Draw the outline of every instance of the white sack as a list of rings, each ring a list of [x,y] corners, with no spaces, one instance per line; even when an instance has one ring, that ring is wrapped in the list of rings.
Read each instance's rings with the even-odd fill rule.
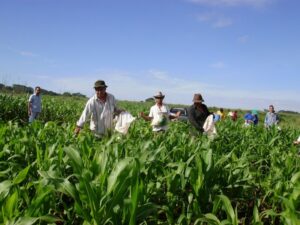
[[[212,114],[207,117],[203,126],[204,132],[206,134],[209,136],[215,136],[217,133],[217,131],[215,127],[214,119]]]
[[[117,116],[116,121],[115,130],[123,134],[127,134],[129,128],[131,123],[136,119],[136,118],[132,116],[129,112],[125,111],[126,112],[122,112]]]

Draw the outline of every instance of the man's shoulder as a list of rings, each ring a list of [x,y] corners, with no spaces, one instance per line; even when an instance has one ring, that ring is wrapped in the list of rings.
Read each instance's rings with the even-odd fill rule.
[[[152,106],[151,105],[150,110],[154,110],[158,108],[156,104]]]
[[[94,95],[88,99],[87,103],[91,103],[97,100],[97,96],[95,95]]]
[[[166,109],[170,108],[167,106],[169,105],[164,104],[163,103],[163,107]]]
[[[106,94],[108,95],[106,96],[115,98],[113,94],[109,93]]]
[[[192,111],[195,110],[195,106],[193,105],[191,105],[188,107],[187,108],[188,111]]]
[[[35,94],[31,94],[29,97],[29,100],[33,98],[34,98]]]

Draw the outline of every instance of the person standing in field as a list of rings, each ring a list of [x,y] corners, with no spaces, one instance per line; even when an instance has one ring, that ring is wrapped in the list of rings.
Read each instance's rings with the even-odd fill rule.
[[[233,111],[233,113],[231,117],[232,120],[235,121],[236,121],[238,117],[237,112],[237,110]]]
[[[34,94],[30,95],[28,102],[28,109],[29,123],[32,123],[38,116],[41,112],[42,107],[41,100],[41,89],[38,85],[36,88],[35,86]]]
[[[228,117],[230,117],[232,121],[236,121],[238,116],[237,115],[237,110],[233,111],[231,111],[228,113]]]
[[[180,111],[176,114],[171,114],[168,107],[163,102],[165,95],[164,96],[160,90],[156,95],[153,96],[155,100],[155,105],[154,105],[150,108],[150,112],[148,116],[143,112],[140,113],[140,115],[143,119],[147,121],[151,121],[152,129],[155,132],[166,131],[168,128],[168,123],[169,119],[175,118],[179,117],[180,113]]]
[[[277,113],[275,113],[274,106],[272,105],[269,106],[269,111],[267,113],[265,117],[264,124],[266,128],[268,128],[272,126],[277,125],[279,122],[279,117]]]
[[[244,117],[245,123],[244,125],[247,126],[252,125],[250,124],[257,125],[259,120],[258,119],[258,114],[256,110],[252,110],[251,112],[246,113]]]
[[[82,113],[79,119],[76,124],[75,133],[77,135],[83,127],[86,121],[90,119],[90,130],[96,135],[94,136],[100,137],[109,132],[113,130],[113,121],[114,115],[119,114],[122,110],[117,109],[115,97],[111,94],[106,92],[107,86],[103,80],[98,80],[94,83],[95,95],[88,100]]]
[[[201,94],[194,94],[193,102],[194,104],[189,107],[188,110],[188,117],[189,121],[192,125],[198,132],[203,133],[204,131],[203,126],[208,116],[211,114],[205,104],[203,104],[204,100]],[[195,133],[193,130],[192,133]]]
[[[217,111],[217,113],[220,117],[220,120],[224,120],[225,119],[225,115],[224,110],[225,109],[221,108]]]

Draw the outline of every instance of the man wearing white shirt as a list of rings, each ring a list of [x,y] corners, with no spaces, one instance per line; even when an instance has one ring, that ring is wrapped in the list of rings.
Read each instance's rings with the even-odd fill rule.
[[[95,133],[96,136],[102,136],[109,131],[113,130],[113,118],[115,113],[119,112],[116,106],[116,102],[115,97],[111,94],[107,93],[106,90],[107,86],[103,80],[99,80],[95,82],[94,87],[95,91],[95,95],[89,99],[79,119],[76,124],[75,134],[78,134],[87,120],[90,120],[90,130]]]
[[[163,105],[163,100],[165,96],[165,95],[162,94],[162,92],[157,92],[159,93],[153,96],[155,100],[156,104],[150,108],[150,112],[148,116],[145,115],[144,112],[141,112],[140,114],[142,118],[148,121],[151,121],[152,129],[154,132],[165,131],[168,129],[168,126],[167,126],[169,118],[171,117],[175,118],[178,117],[180,112],[179,112],[175,115],[170,114],[170,112],[168,108],[164,103]]]

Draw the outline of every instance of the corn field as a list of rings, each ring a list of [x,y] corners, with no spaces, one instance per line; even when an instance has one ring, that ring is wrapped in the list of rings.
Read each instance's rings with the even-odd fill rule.
[[[27,124],[27,96],[18,96],[0,95],[0,224],[83,224],[87,225],[122,224],[134,225],[171,224],[196,225],[207,224],[221,225],[226,224],[284,224],[295,225],[300,224],[300,160],[297,147],[292,144],[293,140],[300,135],[300,129],[289,128],[265,130],[262,126],[244,128],[242,119],[236,122],[228,120],[217,123],[218,134],[213,140],[204,135],[191,136],[189,130],[190,124],[180,121],[170,122],[169,130],[162,134],[154,134],[148,122],[138,119],[132,124],[127,135],[113,134],[97,140],[86,126],[79,136],[74,136],[75,123],[84,107],[85,100],[44,97],[43,102],[43,111],[38,121],[31,124]],[[138,112],[149,110],[149,105],[144,103],[120,102],[121,106],[136,116]]]

